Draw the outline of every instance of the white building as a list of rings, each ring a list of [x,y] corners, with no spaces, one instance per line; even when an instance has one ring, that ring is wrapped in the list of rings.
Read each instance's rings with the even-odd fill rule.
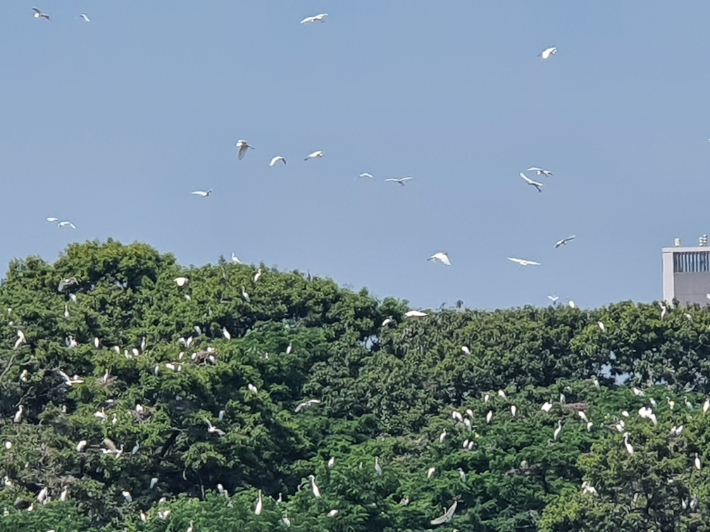
[[[679,237],[675,239],[675,247],[662,248],[663,274],[663,300],[667,302],[677,301],[680,305],[688,305],[697,304],[704,306],[710,303],[710,252],[710,248],[707,247],[708,241],[707,235],[703,235],[699,240],[699,247],[682,247]]]

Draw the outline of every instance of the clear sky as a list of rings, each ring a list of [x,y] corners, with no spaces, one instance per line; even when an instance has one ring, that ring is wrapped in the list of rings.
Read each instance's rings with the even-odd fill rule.
[[[452,1],[396,0],[320,1],[220,0],[156,2],[141,0],[26,0],[0,3],[0,178],[1,263],[32,254],[53,262],[69,242],[111,238],[127,243],[140,240],[175,255],[182,264],[202,265],[235,252],[243,261],[330,277],[342,285],[409,300],[413,307],[435,307],[461,299],[472,309],[548,304],[547,294],[573,299],[581,307],[595,307],[622,300],[649,301],[661,298],[661,249],[678,236],[689,246],[710,229],[707,200],[710,186],[710,31],[710,3],[701,1]],[[530,165],[551,169],[541,194],[518,177]],[[243,138],[256,148],[238,162],[235,142]],[[436,251],[448,251],[452,267],[425,260]],[[58,228],[45,220],[48,215],[72,221],[78,229]],[[516,267],[507,256],[541,261],[540,267]],[[326,22],[301,26],[302,18],[328,12]],[[567,246],[553,250],[554,242],[572,234],[578,238]],[[560,51],[546,62],[538,54],[552,45]],[[403,187],[383,179],[406,176],[415,178]],[[287,166],[268,167],[274,155],[286,156]],[[51,21],[33,18],[33,5],[50,15]],[[189,193],[211,187],[214,193],[205,200]],[[322,159],[303,162],[316,149],[326,152]],[[376,179],[355,179],[364,171]]]

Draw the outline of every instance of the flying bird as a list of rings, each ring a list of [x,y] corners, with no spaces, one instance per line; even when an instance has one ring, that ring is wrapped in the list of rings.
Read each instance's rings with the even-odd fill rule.
[[[543,60],[547,60],[558,52],[558,49],[555,47],[550,47],[542,51],[540,55],[540,56]]]
[[[277,163],[282,162],[285,166],[286,162],[286,161],[284,157],[282,156],[276,156],[275,158],[274,156],[269,164],[270,168],[271,167],[275,166]]]
[[[366,172],[361,174],[357,177],[362,178],[373,178],[373,175],[369,173]]]
[[[317,22],[324,22],[324,20],[328,17],[328,13],[324,13],[308,17],[303,19],[300,24],[307,24]]]
[[[449,266],[451,265],[450,260],[447,253],[445,252],[438,252],[430,256],[428,260],[431,261],[435,262],[439,262],[445,265]]]
[[[34,18],[44,18],[48,20],[50,20],[50,16],[44,13],[39,9],[35,7],[31,8],[35,11]]]
[[[510,258],[507,259],[518,264],[522,266],[539,265],[541,263],[534,261],[527,260],[521,259],[508,257]]]
[[[191,194],[200,196],[201,197],[205,198],[209,196],[210,196],[212,189],[210,189],[206,191],[198,190],[191,192]]]
[[[548,295],[547,297],[554,305],[559,300],[559,296],[552,295]]]
[[[221,436],[225,435],[225,432],[212,425],[208,418],[203,418],[208,427],[208,433],[215,433]]]
[[[321,401],[317,399],[311,399],[299,404],[296,406],[295,411],[297,413],[302,410],[313,406],[321,403]]]
[[[554,247],[556,249],[560,247],[565,245],[575,239],[577,237],[574,235],[567,237],[557,241]]]
[[[243,140],[238,140],[237,144],[236,142],[236,147],[239,148],[238,157],[239,160],[243,159],[248,149],[253,149],[253,147],[249,145],[247,141]]]
[[[421,311],[416,310],[412,310],[405,313],[405,317],[408,318],[414,318],[423,317],[427,316],[427,314]]]
[[[534,171],[539,176],[543,176],[547,177],[553,175],[553,173],[547,170],[537,167],[532,167],[527,169],[529,170],[527,171]]]
[[[539,191],[537,192],[541,192],[542,190],[543,183],[538,182],[533,180],[529,178],[524,174],[520,172],[520,177],[529,185],[533,186]]]
[[[88,23],[89,22],[91,22],[89,18],[85,13],[81,13],[80,16],[81,19]]]
[[[311,159],[321,158],[324,156],[324,152],[319,150],[311,153],[303,160],[307,161]]]
[[[72,229],[76,229],[76,226],[72,223],[68,221],[62,221],[58,223],[58,227],[60,228],[65,227],[71,227]]]
[[[407,181],[408,181],[414,178],[411,177],[407,177],[403,178],[389,178],[384,180],[387,182],[395,182],[403,186],[405,186]]]

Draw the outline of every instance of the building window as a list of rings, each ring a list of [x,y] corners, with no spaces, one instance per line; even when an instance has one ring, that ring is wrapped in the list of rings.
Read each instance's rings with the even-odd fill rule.
[[[679,252],[673,254],[673,261],[674,273],[691,273],[710,272],[710,251],[704,251],[700,252]]]

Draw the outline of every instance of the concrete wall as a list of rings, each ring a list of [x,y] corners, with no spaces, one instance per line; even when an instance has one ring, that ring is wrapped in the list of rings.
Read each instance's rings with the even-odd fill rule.
[[[673,284],[674,298],[678,300],[680,304],[698,304],[704,306],[710,303],[706,296],[710,291],[710,273],[706,272],[698,273],[679,273],[673,274],[674,281]]]

